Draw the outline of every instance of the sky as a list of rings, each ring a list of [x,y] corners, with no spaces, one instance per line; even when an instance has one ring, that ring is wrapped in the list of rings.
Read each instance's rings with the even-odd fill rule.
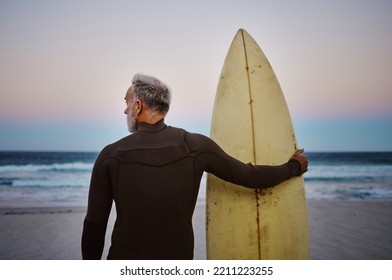
[[[173,93],[171,109],[166,118],[166,124],[208,135],[216,89],[221,69],[230,44],[239,28],[244,28],[258,43],[269,60],[282,87],[292,118],[299,146],[308,151],[392,151],[392,1],[371,0],[323,1],[316,0],[284,1],[243,0],[189,1],[170,0],[166,1],[121,1],[117,0],[47,1],[0,0],[0,150],[67,151],[99,151],[108,144],[128,135],[124,112],[124,96],[134,74],[139,72],[155,76],[168,84]]]

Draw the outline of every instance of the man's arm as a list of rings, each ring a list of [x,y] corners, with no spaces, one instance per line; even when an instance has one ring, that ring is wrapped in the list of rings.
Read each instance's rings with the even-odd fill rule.
[[[83,225],[82,242],[82,258],[85,260],[97,260],[101,259],[102,254],[104,246],[107,223],[103,222],[99,223],[100,222],[91,222],[86,218]]]
[[[113,197],[110,176],[110,160],[103,160],[102,152],[96,161],[93,169],[90,186],[87,213],[84,221],[82,237],[82,259],[101,259],[104,246],[106,229],[112,205]]]
[[[301,176],[307,169],[307,158],[302,154],[303,150],[297,150],[287,163],[275,166],[269,165],[260,165],[246,164],[232,157],[223,151],[214,141],[207,137],[199,134],[194,134],[188,133],[186,139],[192,154],[197,158],[197,161],[205,171],[211,173],[220,178],[227,181],[250,188],[265,188],[272,187],[295,176]]]

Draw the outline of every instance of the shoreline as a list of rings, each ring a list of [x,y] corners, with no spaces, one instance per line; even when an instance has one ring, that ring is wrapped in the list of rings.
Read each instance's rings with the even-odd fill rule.
[[[327,201],[307,200],[310,238],[310,260],[371,260],[392,259],[392,201],[388,200],[350,201]],[[81,259],[80,246],[83,222],[87,207],[64,206],[60,207],[6,207],[0,208],[0,222],[2,226],[0,233],[0,260],[47,260],[51,259],[64,260],[76,260]],[[205,240],[205,207],[204,203],[197,203],[193,219],[195,238],[194,260],[206,259]],[[115,218],[114,208],[109,219],[104,251],[102,259],[106,259],[107,254],[110,243],[110,237]]]
[[[59,206],[60,207],[53,206],[47,207],[49,206],[34,207],[28,206],[30,207],[7,207],[1,208],[0,206],[0,216],[3,215],[19,215],[40,214],[50,214],[71,213],[86,213],[87,209],[86,207],[82,207],[72,206],[73,207]]]

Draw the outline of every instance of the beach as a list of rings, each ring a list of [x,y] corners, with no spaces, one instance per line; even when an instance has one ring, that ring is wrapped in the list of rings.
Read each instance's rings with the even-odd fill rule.
[[[310,259],[317,260],[373,260],[392,259],[392,201],[311,201],[308,204],[310,240]],[[57,207],[53,208],[7,208],[0,209],[0,259],[5,260],[76,260],[81,259],[80,247],[83,221],[85,214],[85,208],[65,207]],[[195,244],[194,259],[206,259],[204,204],[198,204],[196,208],[193,221],[195,234]],[[105,259],[110,245],[110,236],[115,217],[111,215],[108,226],[104,252],[102,258]]]

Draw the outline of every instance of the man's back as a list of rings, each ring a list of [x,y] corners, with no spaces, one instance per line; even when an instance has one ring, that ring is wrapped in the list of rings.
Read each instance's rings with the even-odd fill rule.
[[[170,127],[166,127],[163,123],[152,126],[143,126],[139,131],[112,145],[112,152],[116,159],[114,176],[116,183],[112,191],[116,203],[117,217],[112,237],[112,243],[109,253],[108,259],[193,259],[193,241],[192,216],[198,192],[199,184],[194,182],[194,162],[184,141],[185,131]]]

